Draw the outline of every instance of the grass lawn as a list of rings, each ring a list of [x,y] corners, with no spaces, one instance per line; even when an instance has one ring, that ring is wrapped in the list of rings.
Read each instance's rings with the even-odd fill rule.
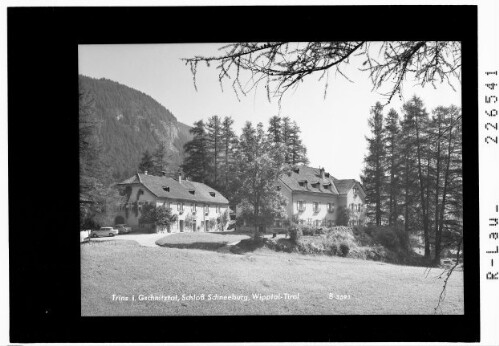
[[[244,239],[250,238],[249,235],[243,233],[227,232],[212,232],[208,233],[202,232],[190,232],[188,233],[179,233],[168,235],[156,241],[157,245],[166,247],[198,249],[215,250],[230,243],[236,243]]]
[[[238,255],[222,249],[215,251],[161,247],[141,247],[134,241],[114,240],[106,242],[92,242],[81,245],[81,275],[82,293],[81,300],[82,316],[154,315],[252,315],[305,314],[309,315],[326,314],[433,314],[443,282],[435,277],[441,271],[434,268],[426,278],[425,268],[394,265],[380,262],[335,257],[304,255],[293,253],[278,253],[264,248]],[[446,299],[438,313],[447,314],[463,314],[463,273],[459,271],[454,273],[449,282]],[[192,233],[193,243],[207,241],[204,237],[212,235],[215,244],[228,235]],[[139,300],[140,295],[148,296],[152,295],[165,297],[162,301]],[[171,242],[185,243],[184,239],[171,235],[163,239]],[[227,300],[208,299],[209,295],[226,296]],[[194,297],[199,299],[182,300],[182,295]],[[247,297],[246,301],[229,298]]]

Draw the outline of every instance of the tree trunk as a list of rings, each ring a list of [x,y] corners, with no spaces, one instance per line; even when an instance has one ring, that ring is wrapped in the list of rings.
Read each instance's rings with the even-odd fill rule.
[[[435,249],[434,262],[438,261],[437,266],[440,262],[440,238],[439,240],[440,235],[438,230],[439,222],[439,193],[440,165],[441,145],[440,147],[441,131],[441,122],[440,115],[439,113],[438,124],[437,149],[436,156],[436,168],[435,191]]]
[[[416,124],[416,135],[417,149],[418,169],[420,192],[421,206],[423,218],[423,224],[425,247],[425,251],[424,255],[425,259],[430,260],[430,243],[428,225],[428,220],[426,210],[426,202],[425,195],[424,180],[422,170],[421,155],[422,157],[421,150],[421,143],[419,133],[419,129],[418,116],[415,116]]]
[[[405,217],[404,215],[405,231],[407,233],[409,233],[409,170],[409,165],[408,160],[406,155],[405,160],[405,196],[404,200],[405,204]]]
[[[440,209],[440,217],[439,224],[438,228],[436,232],[435,243],[435,255],[433,261],[434,265],[439,265],[441,257],[441,244],[443,228],[444,213],[445,209],[447,191],[449,176],[450,165],[452,149],[452,135],[453,125],[452,112],[451,115],[451,124],[449,130],[449,136],[447,152],[447,159],[445,172],[444,177],[444,185],[442,195],[442,203]]]

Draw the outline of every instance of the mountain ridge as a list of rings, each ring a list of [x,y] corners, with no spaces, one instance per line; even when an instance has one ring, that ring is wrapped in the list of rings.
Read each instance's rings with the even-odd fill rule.
[[[102,146],[102,163],[111,169],[113,179],[117,180],[127,178],[136,172],[143,152],[147,150],[151,152],[161,143],[165,144],[167,151],[167,159],[170,171],[176,171],[183,160],[184,156],[183,145],[193,137],[189,132],[190,126],[178,121],[172,112],[149,95],[141,91],[115,81],[105,78],[97,79],[79,74],[80,86],[93,97],[95,114],[99,124],[97,134]]]

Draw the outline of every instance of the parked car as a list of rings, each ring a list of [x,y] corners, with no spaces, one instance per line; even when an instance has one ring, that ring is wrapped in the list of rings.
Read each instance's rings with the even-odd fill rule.
[[[128,226],[125,224],[118,224],[114,226],[119,232],[119,234],[123,234],[130,233],[132,229]]]
[[[114,236],[119,234],[118,230],[112,227],[102,227],[98,230],[93,230],[91,233],[91,237],[101,237],[101,236],[105,237],[107,236],[114,237]]]

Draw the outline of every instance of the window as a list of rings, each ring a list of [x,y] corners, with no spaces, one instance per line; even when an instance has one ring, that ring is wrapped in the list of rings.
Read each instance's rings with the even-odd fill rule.
[[[207,205],[205,206],[204,207],[204,211],[207,215],[209,212],[209,206]]]
[[[307,219],[307,224],[310,226],[312,226],[312,219],[310,218]]]
[[[220,213],[220,206],[216,206],[216,212],[219,213]]]
[[[197,208],[197,204],[195,203],[194,202],[192,209],[193,212],[196,212]]]
[[[314,213],[318,213],[320,211],[319,204],[318,202],[313,202],[313,209]]]
[[[300,181],[299,184],[301,187],[304,187],[306,183],[305,181]]]
[[[281,191],[281,186],[277,185],[279,186],[276,186],[276,190],[279,191]]]
[[[164,186],[162,187],[164,191],[169,192],[170,192],[170,187],[168,186]]]
[[[320,225],[321,221],[319,220],[315,220],[315,227],[320,227]]]
[[[353,212],[354,210],[354,204],[352,204],[354,203],[350,204],[350,208]]]
[[[210,196],[212,197],[215,197],[215,192],[210,192]]]
[[[313,183],[311,184],[312,188],[318,188],[319,187],[319,183]]]
[[[189,192],[192,196],[193,195],[195,194],[195,190],[189,190]]]
[[[333,203],[328,203],[328,212],[330,213],[334,213],[335,208],[335,204]]]
[[[170,203],[171,202],[167,201],[163,203],[163,206],[168,209],[170,209]]]
[[[180,203],[180,201],[177,205],[177,210],[179,211],[183,211],[183,203]]]
[[[304,201],[299,201],[297,202],[298,210],[299,212],[303,212],[305,209]]]

